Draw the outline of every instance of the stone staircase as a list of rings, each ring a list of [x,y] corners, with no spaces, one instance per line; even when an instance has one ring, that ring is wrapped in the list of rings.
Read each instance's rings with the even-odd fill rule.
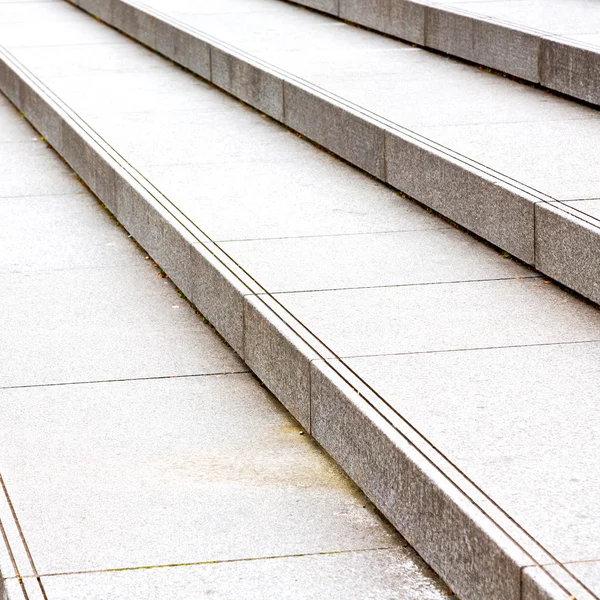
[[[0,4],[0,17],[11,24],[0,54],[0,87],[309,433],[342,467],[408,541],[462,599],[588,599],[600,597],[597,379],[600,372],[599,256],[598,237],[600,119],[596,108],[278,0],[153,1],[139,2],[79,0],[79,9],[65,2]],[[534,55],[506,54],[497,40],[512,48],[515,28],[469,12],[469,31],[490,43],[478,45],[457,34],[459,8],[398,1],[387,21],[385,5],[344,2],[311,6],[389,34],[536,81],[518,72]],[[413,39],[406,31],[418,30],[420,14],[439,27],[437,36]],[[583,94],[540,80],[543,85],[576,96]],[[30,25],[43,17],[43,33]],[[460,44],[475,49],[467,57]],[[431,39],[453,40],[448,47]],[[527,33],[520,49],[531,46]]]

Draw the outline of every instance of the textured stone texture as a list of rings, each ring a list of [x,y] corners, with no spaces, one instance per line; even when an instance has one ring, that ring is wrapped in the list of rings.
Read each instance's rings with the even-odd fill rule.
[[[238,266],[225,255],[213,244],[196,243],[191,247],[191,277],[192,286],[191,299],[196,306],[240,356],[244,357],[245,353],[244,342],[244,296],[257,291],[255,284],[241,270]]]
[[[427,205],[530,264],[534,263],[534,210],[535,198],[470,167],[466,164],[423,145],[414,143],[398,135],[387,133],[386,144],[387,182],[417,199]]]
[[[191,254],[193,246],[203,235],[197,235],[194,228],[187,229],[175,216],[168,214],[159,217],[162,222],[162,249],[158,262],[174,283],[188,298],[192,297],[195,286],[195,279],[193,270]]]
[[[446,10],[436,7],[427,9],[427,18],[425,46],[509,73],[533,82],[539,82],[538,64],[539,38],[531,32],[524,31],[499,23],[479,18],[471,14],[462,14],[453,10]]]
[[[116,209],[115,213],[119,221],[144,249],[149,254],[158,256],[162,246],[162,225],[160,217],[165,212],[160,210],[158,203],[143,186],[143,185],[125,172],[114,172],[116,203]]]
[[[424,5],[407,0],[340,0],[339,17],[405,40],[425,46],[425,19],[426,9]]]
[[[16,73],[13,67],[9,65],[4,56],[0,51],[0,84],[2,93],[18,108],[22,107],[21,100],[21,89],[22,83],[20,78]]]
[[[596,302],[600,302],[600,222],[597,218],[586,216],[586,209],[590,206],[596,207],[600,202],[590,200],[570,203],[541,203],[536,206],[536,268]]]
[[[60,155],[64,151],[63,138],[63,117],[59,114],[50,106],[46,97],[38,90],[23,82],[21,89],[21,110],[23,114],[27,115],[27,119]]]
[[[516,548],[505,552],[503,535],[466,502],[441,474],[357,394],[323,363],[315,362],[312,371],[312,433],[315,438],[377,505],[409,542],[450,585],[460,598],[467,600],[495,599],[500,600],[520,599],[520,569],[525,558]]]
[[[66,161],[88,186],[113,213],[117,214],[117,194],[115,188],[115,170],[114,161],[109,157],[104,149],[91,139],[90,135],[83,130],[71,120],[63,122],[62,131],[62,147],[61,154]]]
[[[369,173],[381,179],[384,179],[384,131],[381,127],[317,92],[310,91],[286,82],[284,86],[285,104],[285,124]]]
[[[150,184],[143,180],[137,181],[133,176],[122,170],[115,170],[117,214],[119,220],[145,250],[169,275],[172,280],[187,297],[191,298],[194,287],[194,280],[192,269],[191,248],[193,244],[207,238],[188,219]]]
[[[303,426],[310,430],[310,404],[311,388],[310,369],[311,361],[321,357],[315,349],[311,347],[299,337],[298,332],[305,336],[307,332],[289,315],[284,312],[273,300],[266,296],[246,297],[244,324],[245,328],[244,349],[244,359],[248,365]]]
[[[113,26],[142,43],[152,48],[156,46],[156,35],[157,19],[150,14],[124,2],[117,0],[112,0],[112,5],[111,18],[110,22]]]
[[[210,80],[211,75],[210,58],[210,46],[202,40],[183,31],[175,30],[174,37],[174,54],[171,58],[194,73],[205,79]],[[165,38],[158,37],[157,51],[161,51],[160,41]],[[158,36],[162,34],[163,27],[161,27]]]
[[[542,85],[576,97],[595,104],[600,104],[600,92],[597,83],[600,78],[600,48],[596,50],[586,47],[581,47],[575,42],[552,40],[542,40],[540,61],[541,81]]]
[[[267,71],[265,67],[254,65],[234,55],[213,47],[211,51],[211,77],[214,84],[244,101],[259,110],[277,120],[282,121],[284,117],[283,80],[274,74]]]
[[[112,11],[114,0],[77,0],[75,2],[68,0],[77,5],[82,9],[96,16],[100,19],[108,23],[112,24]]]
[[[325,12],[332,15],[337,15],[339,11],[338,7],[340,0],[290,0],[296,4],[297,4],[318,10]]]

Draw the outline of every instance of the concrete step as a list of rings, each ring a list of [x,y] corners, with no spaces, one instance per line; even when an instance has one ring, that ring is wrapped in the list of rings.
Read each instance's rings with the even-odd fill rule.
[[[81,7],[376,177],[430,207],[595,302],[600,302],[600,180],[590,165],[597,160],[600,146],[600,114],[596,110],[482,71],[478,69],[330,19],[316,13],[275,0],[226,0],[202,5],[156,0],[146,2],[81,0]]]
[[[214,598],[285,598],[291,600],[362,597],[446,600],[450,592],[323,451],[313,441],[185,299],[136,243],[9,103],[0,94],[0,332],[0,596],[3,600],[84,599],[152,600]]]
[[[524,2],[505,0],[490,2],[475,2],[467,0],[297,0],[290,0],[295,3],[415,44],[483,65],[594,104],[600,105],[600,8],[597,3],[586,0],[551,0]]]
[[[454,227],[375,179],[324,152],[287,129],[64,3],[44,3],[43,30],[33,26],[42,4],[22,3],[23,26],[10,25],[10,38],[0,57],[0,86],[264,382],[463,600],[599,598],[598,485],[597,387],[600,317],[597,307],[582,301],[532,270]],[[13,9],[0,6],[2,19]],[[190,47],[177,43],[178,53]]]

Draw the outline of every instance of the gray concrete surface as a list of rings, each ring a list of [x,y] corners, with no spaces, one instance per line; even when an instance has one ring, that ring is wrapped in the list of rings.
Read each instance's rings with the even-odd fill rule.
[[[40,196],[24,193],[18,199],[0,176],[0,213],[4,225],[0,236],[1,326],[0,439],[0,520],[9,545],[0,542],[0,591],[8,600],[54,598],[257,598],[270,597],[311,598],[391,597],[412,600],[442,600],[450,592],[363,495],[217,335],[154,264],[43,141],[22,140],[22,117],[2,100],[0,117],[14,137],[2,145],[3,156],[24,172],[41,173],[50,188],[65,186],[69,194]]]
[[[541,559],[545,565],[557,562],[543,546],[564,543],[566,561],[594,510],[575,485],[569,511],[552,504],[550,519],[563,519],[561,532],[572,530],[575,538],[558,540],[540,526],[531,510],[525,471],[515,469],[514,497],[499,496],[506,507],[495,504],[489,470],[472,460],[460,471],[460,455],[444,457],[432,445],[426,431],[405,433],[400,406],[390,406],[394,389],[402,388],[403,371],[389,370],[393,387],[373,382],[371,391],[360,380],[360,371],[345,376],[348,361],[323,363],[333,372],[327,385],[315,375],[316,359],[328,358],[327,347],[344,356],[406,353],[409,357],[461,356],[483,345],[507,353],[512,347],[544,348],[550,344],[570,348],[573,342],[598,340],[598,309],[586,303],[509,261],[483,246],[481,257],[469,262],[466,242],[450,249],[440,236],[437,254],[432,250],[429,282],[374,289],[368,277],[362,289],[277,294],[255,311],[271,280],[268,270],[254,281],[241,253],[230,264],[222,257],[204,263],[205,270],[222,278],[220,294],[198,293],[197,305],[204,311],[201,297],[223,322],[234,322],[235,343],[252,368],[365,490],[397,528],[410,535],[410,541],[465,599],[518,599],[528,590],[521,582],[521,571]],[[154,89],[148,72],[127,71],[127,98],[118,106],[118,93],[98,85],[89,88],[90,98],[70,84],[59,83],[62,101],[92,123],[104,98],[103,118],[112,113],[125,128],[132,117],[138,75],[140,100],[157,141],[178,135],[216,140],[226,118],[239,137],[228,164],[143,165],[132,149],[123,146],[123,161],[116,163],[104,156],[109,150],[94,150],[114,173],[117,216],[129,217],[131,207],[122,207],[123,190],[132,188],[127,178],[150,179],[178,216],[168,227],[181,234],[187,218],[215,242],[256,240],[267,237],[329,236],[331,245],[339,232],[340,255],[347,251],[350,235],[405,231],[417,236],[449,231],[445,223],[379,183],[290,134],[285,144],[290,160],[257,166],[256,161],[240,162],[239,147],[252,142],[254,129],[250,128],[247,142],[234,114],[251,114],[250,110],[226,98],[210,120],[186,123],[180,116],[153,121],[153,113],[175,114],[179,108],[214,106],[216,91],[172,66],[170,74],[157,75]],[[168,217],[154,205],[159,193],[140,193],[129,200],[140,209],[126,225],[154,256],[166,255],[171,238],[162,234],[161,221]],[[456,410],[450,411],[446,425],[461,442],[485,445],[487,436]],[[493,394],[493,380],[483,361],[476,367],[466,361],[456,363],[456,380],[470,385],[476,375],[484,381],[483,395]],[[481,280],[445,282],[443,262],[451,251],[459,278],[467,265],[481,261]],[[556,385],[548,391],[578,427],[587,424],[586,410],[577,411],[578,396],[566,398]],[[317,251],[312,261],[290,263],[290,270],[312,268],[318,290],[330,289],[331,271],[320,266]],[[578,464],[578,447],[564,446],[556,485],[569,486],[568,477]],[[425,402],[440,373],[424,367],[422,382],[414,378],[416,400]],[[387,276],[395,277],[397,266],[384,273],[384,264],[393,262],[388,245],[374,246],[371,261]],[[590,390],[598,376],[592,368],[575,371],[576,389]],[[521,424],[531,443],[546,441],[548,433],[530,419]],[[183,252],[182,264],[171,261],[172,278],[193,274]],[[122,146],[118,135],[97,121],[98,132],[119,150]],[[160,101],[167,81],[188,98],[177,99],[166,91],[164,107]],[[212,243],[192,242],[198,232],[188,239],[183,232],[179,239],[207,252]],[[403,246],[407,263],[421,251],[417,243]],[[591,541],[585,552],[594,559],[599,550]],[[61,118],[72,128],[73,114],[67,110]],[[362,416],[351,422],[339,417],[353,412]],[[354,263],[350,256],[340,269],[351,271]],[[567,564],[568,587],[577,583]],[[88,133],[78,131],[83,144],[91,144]],[[511,377],[510,366],[499,368],[503,378]],[[526,538],[521,521],[537,535]],[[58,79],[39,75],[52,88]],[[269,129],[277,126],[252,112]],[[118,79],[109,74],[98,79],[114,83]],[[58,110],[52,100],[46,101],[47,111]],[[521,538],[504,523],[510,519]],[[535,594],[547,588],[534,583]],[[584,508],[582,512],[571,509],[577,502]],[[539,368],[553,368],[541,360]]]

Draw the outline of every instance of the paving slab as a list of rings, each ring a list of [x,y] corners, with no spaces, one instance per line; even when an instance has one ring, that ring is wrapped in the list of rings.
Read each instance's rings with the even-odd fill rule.
[[[600,340],[600,311],[561,291],[557,286],[541,279],[534,278],[396,287],[279,294],[274,297],[331,347],[338,356],[345,357],[362,355],[425,352],[520,345]]]
[[[99,75],[109,72],[116,72],[165,69],[166,65],[161,57],[154,55],[154,61],[143,47],[124,43],[99,43],[93,44],[58,45],[46,47],[42,54],[36,47],[20,47],[11,49],[20,60],[26,61],[38,74],[48,77],[76,77],[81,74],[95,72]],[[78,22],[78,26],[83,23]]]
[[[384,528],[374,509],[341,472],[300,429],[277,402],[248,374],[91,384],[2,391],[2,414],[12,424],[2,432],[2,444],[12,448],[3,458],[3,477],[40,573],[61,573],[170,564],[183,564],[375,548],[396,547],[398,536],[390,527]],[[40,513],[40,500],[44,498],[44,510]],[[22,468],[25,455],[29,466]]]
[[[9,579],[4,582],[4,592],[10,600],[16,599],[21,600],[43,600],[44,597],[39,584],[34,578],[21,580],[17,579]]]
[[[375,287],[538,276],[519,263],[502,257],[497,250],[485,247],[477,240],[453,229],[432,230],[315,237],[290,239],[225,242],[219,245],[234,259],[245,266],[271,293],[365,287]]]
[[[39,140],[39,135],[29,124],[24,118],[18,119],[14,118],[13,110],[6,105],[6,101],[3,96],[0,101],[0,135],[0,144],[7,142],[11,142],[15,143]]]
[[[113,113],[113,106],[118,106],[121,112],[133,112],[148,111],[162,104],[163,110],[203,109],[204,99],[201,94],[196,95],[188,93],[191,85],[201,86],[201,82],[193,82],[182,72],[176,69],[158,69],[159,73],[146,70],[136,73],[136,78],[131,78],[131,72],[123,71],[109,72],[98,75],[87,75],[74,79],[67,77],[47,78],[52,90],[86,113]]]
[[[0,273],[20,273],[47,272],[98,267],[113,267],[130,265],[133,259],[138,262],[146,256],[141,249],[132,244],[115,219],[110,217],[91,194],[83,190],[82,193],[51,196],[34,196],[0,199],[0,216],[3,226],[0,236]],[[74,220],[78,226],[73,228]]]
[[[91,600],[122,594],[131,599],[186,598],[212,597],[225,600],[273,597],[284,599],[306,598],[315,600],[325,597],[340,600],[350,598],[372,599],[391,598],[402,600],[436,600],[448,597],[446,590],[425,580],[411,563],[406,563],[402,549],[350,553],[333,553],[328,555],[295,557],[247,562],[238,562],[149,570],[62,576],[41,578],[47,593],[56,599],[69,598],[83,594]]]
[[[572,208],[576,212],[580,213],[583,215],[591,217],[596,220],[600,220],[600,199],[596,198],[597,199],[592,199],[577,201],[570,201],[562,202],[561,205],[565,205]]]
[[[14,1],[4,6],[0,18],[0,24],[25,24],[72,21],[78,21],[80,18],[76,10],[72,6],[60,7],[44,1],[40,1],[33,3],[26,3],[18,1]],[[31,9],[35,9],[33,15]]]
[[[71,194],[81,191],[81,186],[76,177],[68,167],[54,152],[49,146],[39,140],[19,143],[4,142],[0,144],[0,177],[2,181],[2,188],[0,192],[0,199],[4,197],[35,196],[54,194]]]
[[[218,90],[203,86],[197,96],[203,100],[194,110],[182,110],[160,111],[154,106],[152,111],[127,114],[115,120],[115,113],[88,116],[89,123],[98,130],[102,130],[121,153],[138,166],[176,166],[195,165],[199,167],[211,164],[269,163],[288,162],[313,153],[305,149],[294,134],[253,111],[239,111],[239,100],[226,97]],[[148,120],[154,125],[148,132]],[[181,75],[189,84],[189,77]],[[244,131],[245,135],[241,136],[239,131]]]
[[[3,46],[12,48],[31,47],[65,46],[116,43],[120,43],[122,40],[118,32],[101,27],[99,23],[91,21],[86,23],[72,20],[55,21],[50,29],[47,23],[39,23],[0,24],[0,36]],[[34,10],[37,3],[32,2],[28,3]],[[60,6],[62,2],[55,5]]]
[[[576,591],[577,597],[586,600],[591,600],[600,596],[600,561],[590,561],[588,562],[582,562],[568,563],[563,566],[552,565],[547,567],[548,572],[553,576],[558,583],[564,585],[566,570],[575,574],[579,581]],[[543,582],[549,587],[553,587],[545,580],[540,568],[528,568],[524,570],[524,580],[529,585],[530,582]],[[536,600],[544,597],[533,595],[537,593],[532,589],[527,588],[524,597],[525,600]]]
[[[214,338],[214,332],[199,320],[186,300],[179,297],[168,280],[158,277],[158,271],[148,262],[142,265],[1,275],[2,305],[12,309],[3,311],[1,318],[3,334],[0,350],[2,368],[1,387],[54,384],[103,380],[185,375],[216,372],[245,370],[241,363],[220,340]],[[168,334],[158,334],[155,323],[157,319],[168,326]],[[146,355],[140,354],[139,348],[148,348]],[[161,310],[166,302],[170,311]],[[56,355],[63,359],[57,364]],[[145,262],[141,255],[138,262]]]
[[[239,163],[174,166],[151,166],[144,169],[147,177],[165,194],[174,201],[191,220],[203,224],[203,228],[216,241],[389,231],[390,227],[409,230],[441,228],[447,225],[414,204],[405,201],[390,189],[383,187],[347,165],[341,165],[335,158],[325,156],[307,143],[295,160],[272,163]]]

